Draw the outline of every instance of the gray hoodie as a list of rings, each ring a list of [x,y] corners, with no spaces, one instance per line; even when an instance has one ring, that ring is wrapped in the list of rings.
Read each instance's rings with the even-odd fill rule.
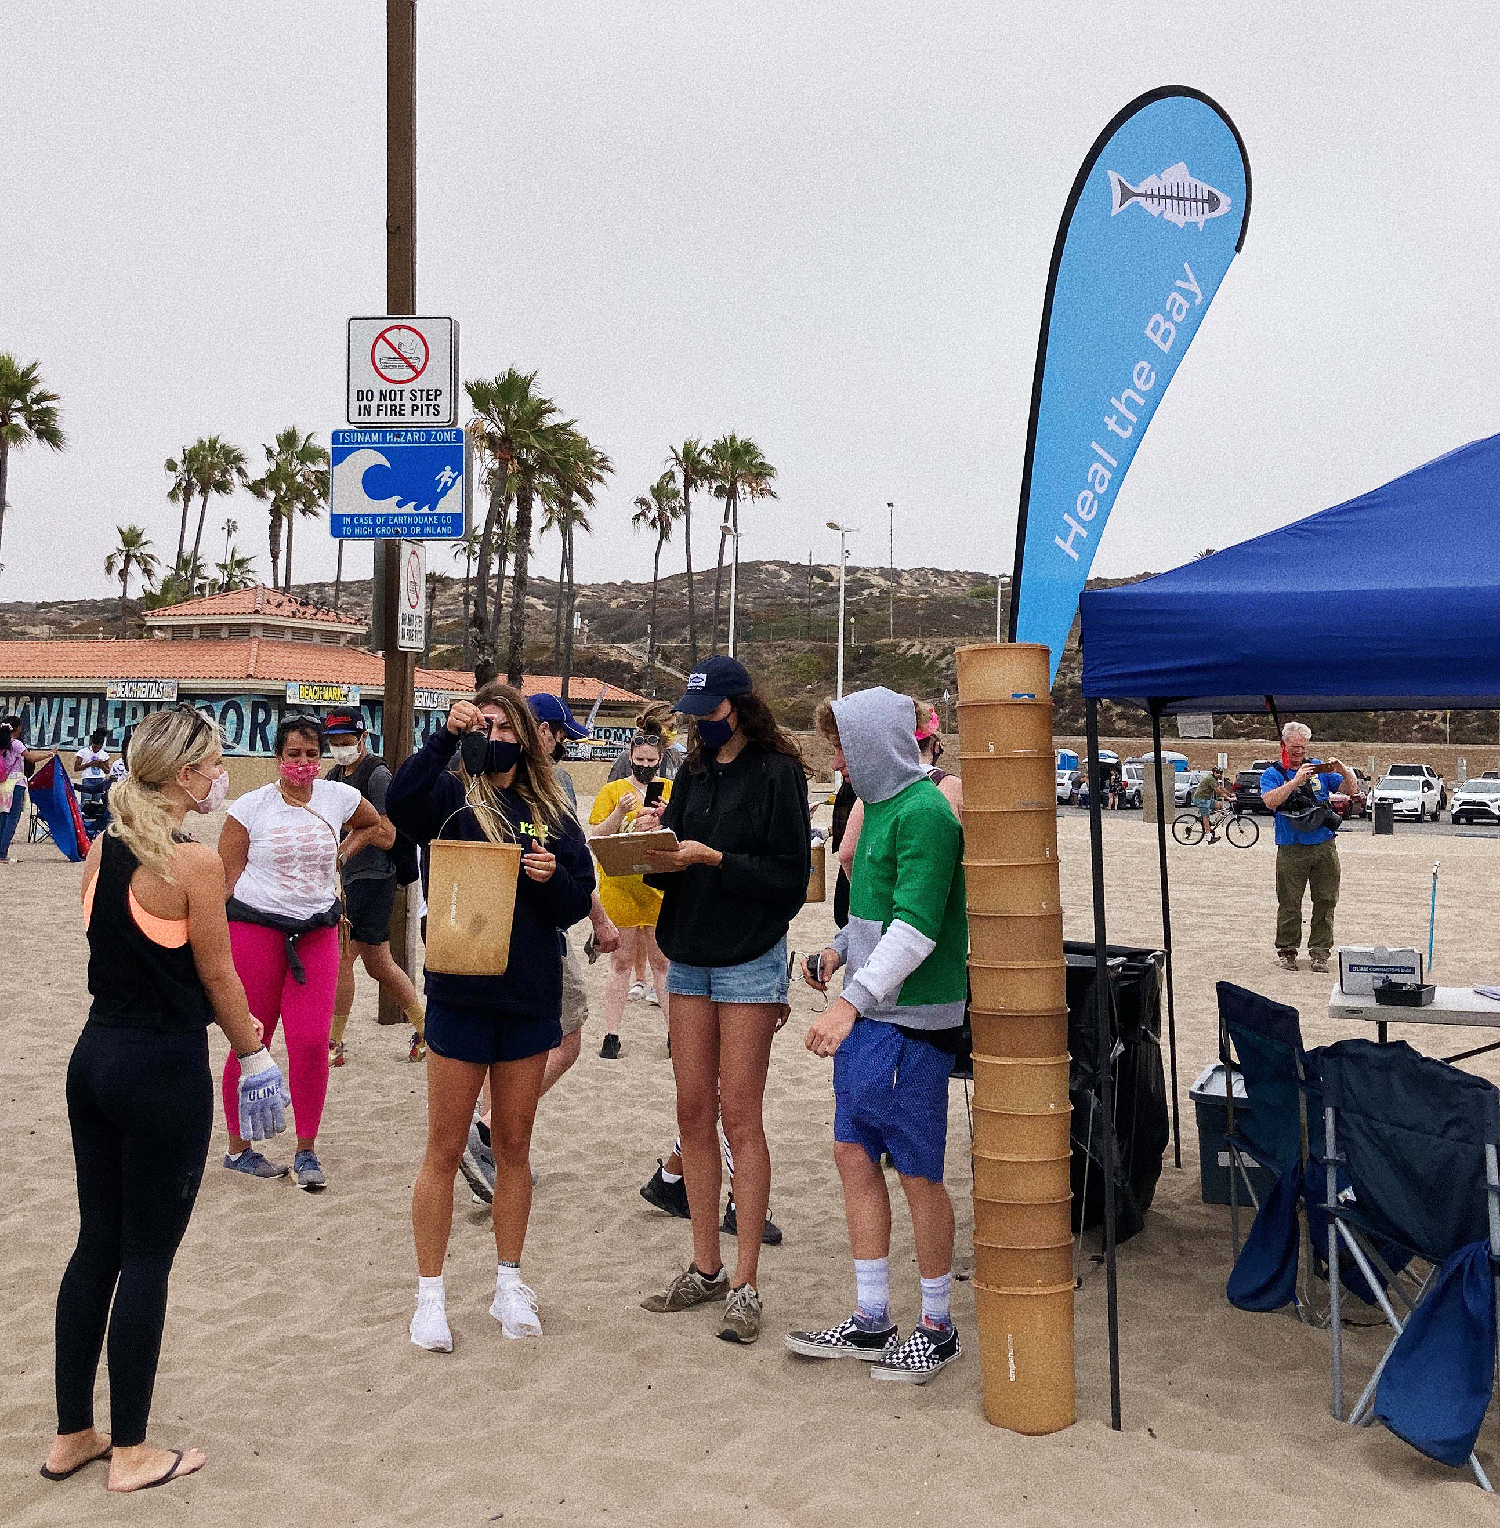
[[[852,785],[859,798],[868,804],[887,800],[926,774],[915,738],[915,708],[911,698],[880,686],[850,694],[832,705]]]

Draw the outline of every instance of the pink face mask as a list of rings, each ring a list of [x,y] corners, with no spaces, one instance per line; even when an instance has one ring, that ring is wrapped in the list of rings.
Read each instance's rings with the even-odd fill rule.
[[[317,779],[321,765],[318,760],[297,758],[284,760],[280,763],[279,772],[282,779],[291,785],[299,787],[308,785]]]

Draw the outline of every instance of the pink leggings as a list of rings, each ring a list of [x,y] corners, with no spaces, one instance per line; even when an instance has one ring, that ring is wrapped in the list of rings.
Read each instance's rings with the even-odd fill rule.
[[[234,966],[244,986],[251,1014],[263,1023],[265,1044],[270,1045],[279,1019],[284,1020],[290,1089],[297,1138],[311,1139],[317,1136],[329,1081],[328,1047],[339,967],[338,928],[321,928],[303,935],[297,945],[306,976],[305,985],[296,983],[287,966],[285,936],[272,928],[231,921],[229,927]],[[238,1101],[239,1061],[231,1050],[223,1072],[222,1097],[230,1136],[239,1135]]]

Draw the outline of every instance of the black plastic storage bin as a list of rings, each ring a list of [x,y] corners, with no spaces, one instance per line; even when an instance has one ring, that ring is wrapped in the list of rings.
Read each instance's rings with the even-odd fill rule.
[[[1227,1142],[1227,1110],[1224,1081],[1225,1067],[1216,1062],[1204,1070],[1190,1087],[1189,1096],[1195,1112],[1200,1154],[1200,1184],[1202,1203],[1229,1205],[1229,1158]],[[1244,1160],[1257,1200],[1262,1202],[1275,1184],[1275,1175],[1246,1155]],[[1242,1076],[1236,1071],[1234,1099],[1237,1127],[1242,1127],[1244,1118],[1252,1112],[1247,1100]],[[1237,1195],[1239,1203],[1248,1207],[1252,1202],[1241,1179]]]

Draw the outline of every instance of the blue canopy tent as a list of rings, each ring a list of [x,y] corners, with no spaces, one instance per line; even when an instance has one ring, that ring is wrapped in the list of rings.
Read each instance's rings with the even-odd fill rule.
[[[1279,727],[1279,708],[1313,711],[1461,708],[1500,709],[1500,434],[1465,445],[1357,498],[1142,582],[1083,593],[1079,600],[1089,779],[1095,941],[1101,968],[1107,939],[1099,791],[1098,703],[1102,698],[1136,704],[1151,714],[1157,799],[1165,802],[1161,734],[1162,714],[1270,710]],[[1164,810],[1158,813],[1159,876],[1166,975],[1174,1156],[1181,1166],[1172,941]],[[1114,1348],[1114,1247],[1106,1240],[1112,1352]]]

